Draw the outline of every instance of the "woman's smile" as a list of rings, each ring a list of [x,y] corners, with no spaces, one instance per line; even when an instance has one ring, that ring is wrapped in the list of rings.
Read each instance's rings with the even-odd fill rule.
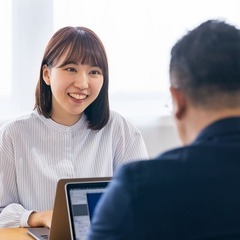
[[[87,98],[89,96],[85,94],[72,93],[68,93],[68,95],[72,98],[76,99],[77,100],[83,100]]]

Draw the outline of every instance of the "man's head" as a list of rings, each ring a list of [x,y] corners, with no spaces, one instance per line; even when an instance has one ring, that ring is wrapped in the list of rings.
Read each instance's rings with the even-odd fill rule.
[[[181,38],[173,47],[171,51],[170,70],[171,93],[172,93],[175,111],[175,116],[178,124],[184,119],[185,125],[187,124],[186,117],[188,108],[201,109],[201,111],[210,112],[222,111],[240,109],[240,30],[233,26],[222,21],[214,20],[210,20],[201,24]],[[183,126],[181,126],[180,133],[180,138],[183,131]]]

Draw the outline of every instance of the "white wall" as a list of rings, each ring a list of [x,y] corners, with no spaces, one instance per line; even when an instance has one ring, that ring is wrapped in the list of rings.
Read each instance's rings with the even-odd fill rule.
[[[176,128],[173,120],[171,116],[160,116],[162,117],[157,117],[150,120],[151,119],[146,119],[146,121],[144,121],[144,119],[140,121],[129,119],[130,121],[136,125],[142,134],[150,157],[154,157],[158,155],[164,151],[168,150],[172,148],[181,146],[181,142],[178,136]]]
[[[1,98],[0,107],[0,111],[6,115],[9,115],[13,113],[19,112],[19,114],[26,111],[30,111],[33,109],[34,101],[35,88],[39,75],[41,61],[44,49],[47,42],[52,34],[53,29],[52,10],[52,0],[46,0],[37,1],[27,0],[12,0],[12,66],[12,92],[10,98]]]

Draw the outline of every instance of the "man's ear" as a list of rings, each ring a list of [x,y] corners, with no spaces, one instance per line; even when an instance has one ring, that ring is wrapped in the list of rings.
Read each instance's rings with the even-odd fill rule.
[[[187,108],[187,100],[183,92],[179,89],[173,88],[171,85],[170,90],[173,102],[173,113],[176,118],[176,119],[181,120],[184,116],[186,112]]]
[[[50,85],[50,69],[46,66],[48,65],[44,65],[42,68],[42,73],[44,82],[48,85]]]

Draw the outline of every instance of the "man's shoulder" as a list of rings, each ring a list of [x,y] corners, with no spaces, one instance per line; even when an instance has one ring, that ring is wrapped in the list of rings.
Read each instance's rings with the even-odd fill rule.
[[[192,148],[190,147],[180,147],[165,152],[149,160],[143,160],[131,162],[123,165],[120,170],[118,174],[118,176],[122,176],[122,175],[133,177],[139,177],[142,175],[150,175],[156,171],[163,171],[164,168],[173,168],[183,162],[187,161],[187,152]]]
[[[128,181],[142,182],[145,178],[149,183],[153,178],[155,182],[157,178],[160,181],[167,178],[169,182],[170,181],[176,181],[184,179],[190,179],[194,173],[197,175],[204,172],[205,174],[209,171],[210,172],[217,167],[219,169],[223,169],[230,168],[233,164],[236,168],[240,166],[236,160],[238,160],[240,156],[239,147],[231,145],[217,144],[201,143],[203,144],[193,144],[186,146],[177,148],[164,152],[160,154],[155,158],[151,159],[147,161],[142,161],[132,162],[127,164],[123,166],[120,172],[120,178],[124,178]]]
[[[187,153],[193,151],[192,146],[186,146],[184,147],[180,147],[176,148],[160,153],[155,157],[149,160],[142,160],[125,164],[124,168],[130,168],[128,169],[135,168],[139,168],[143,167],[143,168],[147,165],[151,166],[152,165],[154,166],[158,164],[164,164],[164,162],[173,162],[177,161],[186,160],[186,159],[188,155]]]
[[[164,152],[155,157],[149,160],[144,160],[132,162],[126,164],[121,167],[120,175],[125,175],[125,179],[128,175],[131,178],[141,177],[145,176],[146,178],[151,177],[155,175],[159,177],[167,172],[171,174],[172,172],[176,176],[180,173],[187,168],[196,169],[200,166],[205,168],[205,165],[213,164],[207,160],[208,158],[212,158],[214,154],[216,159],[218,155],[218,147],[215,151],[211,146],[207,145],[189,145],[187,146],[179,147]],[[219,157],[221,154],[219,152]]]

